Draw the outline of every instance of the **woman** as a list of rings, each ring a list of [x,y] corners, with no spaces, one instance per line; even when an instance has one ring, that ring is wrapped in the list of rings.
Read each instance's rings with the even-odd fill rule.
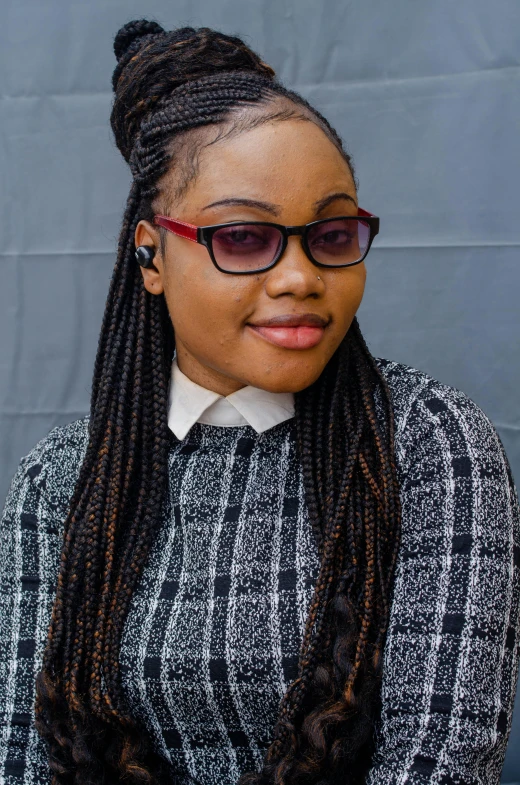
[[[5,782],[12,783],[290,783],[498,783],[510,727],[517,672],[519,509],[506,457],[493,426],[469,398],[414,369],[371,357],[354,318],[363,296],[366,258],[379,220],[359,208],[352,165],[337,134],[317,111],[274,79],[274,72],[239,39],[204,28],[167,31],[144,19],[125,25],[115,38],[114,104],[111,120],[117,144],[133,174],[95,365],[90,417],[54,430],[23,459],[10,489],[2,525],[2,727],[0,761]]]

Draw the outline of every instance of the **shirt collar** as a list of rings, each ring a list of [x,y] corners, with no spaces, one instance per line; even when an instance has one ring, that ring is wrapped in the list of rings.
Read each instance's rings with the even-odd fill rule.
[[[223,396],[191,381],[179,368],[175,357],[172,363],[169,396],[168,427],[181,442],[196,422],[225,427],[232,427],[250,425],[258,434],[294,416],[294,393],[273,393],[251,386],[247,386],[227,396]]]

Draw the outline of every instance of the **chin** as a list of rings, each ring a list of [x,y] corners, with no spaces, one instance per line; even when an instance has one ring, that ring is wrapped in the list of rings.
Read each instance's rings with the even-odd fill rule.
[[[323,371],[322,366],[313,372],[306,373],[296,372],[290,368],[284,371],[278,371],[276,374],[271,371],[259,378],[255,375],[255,380],[250,382],[252,385],[270,392],[277,393],[297,393],[307,388],[317,380]]]

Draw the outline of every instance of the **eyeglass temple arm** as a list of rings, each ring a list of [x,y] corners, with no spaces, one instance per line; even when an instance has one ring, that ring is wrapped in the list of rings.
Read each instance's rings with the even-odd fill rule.
[[[198,242],[198,226],[193,225],[164,216],[160,215],[155,215],[153,220],[154,224],[161,226],[177,235],[189,240],[196,242]]]

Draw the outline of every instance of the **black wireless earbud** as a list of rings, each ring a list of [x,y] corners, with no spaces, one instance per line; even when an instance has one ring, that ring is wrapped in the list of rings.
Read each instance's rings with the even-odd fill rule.
[[[151,246],[143,245],[138,247],[135,252],[135,257],[140,266],[147,268],[153,267],[153,260],[155,256],[155,248]]]

